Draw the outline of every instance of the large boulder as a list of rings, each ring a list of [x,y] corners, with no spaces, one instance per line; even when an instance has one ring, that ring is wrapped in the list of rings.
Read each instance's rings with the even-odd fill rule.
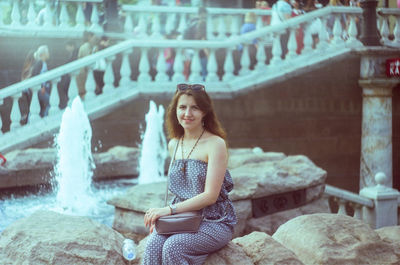
[[[19,220],[7,227],[2,233],[0,239],[0,264],[4,265],[19,264],[23,265],[34,264],[39,264],[44,265],[49,264],[72,264],[76,265],[101,264],[125,265],[121,250],[124,238],[121,234],[104,225],[85,217],[70,216],[49,211],[38,211],[28,217]]]
[[[32,148],[23,150],[15,150],[6,154],[7,161],[3,168],[0,165],[0,188],[10,188],[24,186],[31,186],[50,183],[54,170],[54,166],[57,162],[57,152],[55,148]],[[116,146],[103,153],[93,153],[93,159],[96,166],[92,179],[99,179],[123,177],[132,177],[138,175],[138,164],[140,153],[138,148],[120,146]]]
[[[366,265],[387,264],[400,264],[400,257],[396,252],[393,246],[380,238],[377,232],[373,230],[366,224],[359,220],[348,216],[337,214],[329,214],[323,213],[319,214],[304,215],[294,218],[279,227],[273,236],[274,239],[295,253],[302,262],[309,265],[316,264],[341,264],[354,265],[362,264]]]
[[[398,256],[399,255],[400,257],[400,226],[392,226],[388,227],[385,227],[375,230],[383,241],[389,243],[387,244],[391,244],[394,248]]]

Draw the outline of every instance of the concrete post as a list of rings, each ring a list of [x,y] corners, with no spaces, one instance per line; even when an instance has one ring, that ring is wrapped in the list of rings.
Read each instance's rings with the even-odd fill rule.
[[[370,224],[372,228],[376,229],[387,226],[397,226],[398,222],[398,215],[397,211],[398,207],[398,198],[400,194],[397,190],[387,187],[383,184],[387,182],[387,178],[384,173],[380,172],[375,175],[375,180],[378,184],[373,187],[368,187],[361,190],[360,193],[361,196],[374,200],[374,208],[370,208],[364,207],[363,220]]]

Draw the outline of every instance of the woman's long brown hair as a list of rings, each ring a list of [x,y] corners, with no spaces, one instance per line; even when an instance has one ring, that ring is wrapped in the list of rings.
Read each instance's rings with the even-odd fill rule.
[[[184,133],[184,129],[179,123],[177,117],[176,111],[179,98],[184,94],[193,97],[196,103],[200,109],[205,115],[203,118],[204,128],[211,133],[216,135],[222,138],[226,141],[226,132],[222,127],[215,113],[212,101],[208,94],[203,90],[196,90],[189,89],[182,91],[178,90],[174,96],[168,107],[167,111],[166,120],[166,127],[169,139],[178,138],[182,137]]]

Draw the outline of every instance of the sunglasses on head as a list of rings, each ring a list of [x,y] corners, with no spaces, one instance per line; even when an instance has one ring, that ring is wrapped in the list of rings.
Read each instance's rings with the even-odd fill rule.
[[[205,91],[205,86],[201,84],[178,84],[177,87],[177,91],[185,91],[191,89],[189,90],[197,91],[201,90]]]

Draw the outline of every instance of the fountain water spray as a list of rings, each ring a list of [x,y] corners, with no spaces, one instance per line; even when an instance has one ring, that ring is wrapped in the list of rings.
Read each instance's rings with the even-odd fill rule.
[[[83,215],[92,212],[96,209],[96,201],[92,194],[91,186],[92,180],[93,170],[95,166],[91,152],[91,145],[92,131],[89,120],[79,97],[77,97],[73,100],[71,108],[67,107],[63,114],[59,133],[56,137],[55,144],[57,151],[57,164],[55,167],[55,175],[57,196],[56,197],[56,210],[61,210],[62,212]]]
[[[143,184],[165,180],[164,168],[165,160],[168,154],[166,141],[163,129],[164,113],[164,109],[162,105],[157,108],[156,104],[151,100],[149,110],[145,117],[146,123],[146,129],[143,137],[140,160],[139,167],[139,174],[138,183]]]

